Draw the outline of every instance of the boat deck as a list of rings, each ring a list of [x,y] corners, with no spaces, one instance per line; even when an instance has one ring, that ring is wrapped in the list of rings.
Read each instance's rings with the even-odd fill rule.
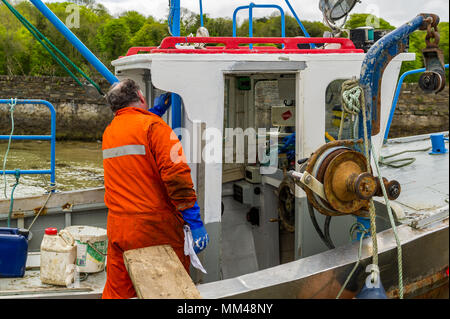
[[[400,222],[410,224],[416,225],[421,219],[439,215],[442,217],[448,216],[449,194],[449,153],[436,155],[430,155],[431,146],[430,134],[418,136],[394,139],[388,141],[382,149],[381,154],[384,157],[401,152],[415,150],[422,150],[430,147],[427,151],[408,152],[385,160],[388,161],[406,158],[415,158],[415,162],[405,167],[397,168],[386,166],[380,166],[382,174],[390,180],[396,180],[400,182],[401,186],[401,194],[397,200],[393,202],[393,208]],[[444,132],[444,136],[448,137],[448,132]],[[448,149],[448,142],[445,147]]]
[[[410,165],[400,168],[381,166],[382,174],[391,180],[398,180],[403,188],[400,197],[391,204],[400,225],[398,230],[402,245],[407,245],[404,260],[405,274],[413,276],[414,268],[409,269],[413,262],[432,250],[423,248],[439,245],[448,241],[449,161],[449,154],[437,155],[429,155],[428,151],[405,153],[391,159],[415,157],[416,161]],[[254,298],[269,297],[273,287],[277,287],[278,298],[311,298],[315,292],[305,294],[301,287],[311,286],[318,279],[331,273],[333,278],[342,272],[347,272],[356,261],[358,243],[353,243],[330,251],[282,265],[225,280],[199,285],[199,290],[204,298],[228,298],[233,297]],[[43,285],[39,277],[39,253],[30,253],[27,262],[27,270],[24,278],[0,278],[0,298],[6,299],[19,298],[100,298],[106,278],[105,271],[89,275],[86,280],[80,282],[80,288],[71,288]],[[431,146],[429,135],[418,136],[391,140],[382,148],[381,155],[386,156],[409,150],[424,149]],[[379,235],[379,252],[390,256],[389,260],[395,258],[396,246],[392,231],[390,228]],[[327,298],[336,294],[339,286],[330,289],[330,295],[324,295],[319,297]],[[441,256],[448,267],[448,248],[440,247],[446,251],[446,256]],[[369,251],[364,250],[363,260],[371,257]],[[439,270],[441,260],[434,266]],[[389,267],[389,271],[395,271],[394,267]],[[371,245],[368,238],[366,245]],[[432,260],[433,256],[429,256],[428,260]],[[431,267],[428,261],[427,269]],[[397,275],[390,274],[393,278]]]
[[[68,287],[43,284],[40,279],[40,273],[39,269],[40,261],[40,253],[29,253],[25,275],[23,278],[0,278],[0,299],[6,299],[29,298],[50,298],[93,299],[100,298],[106,281],[106,272],[93,273],[88,275],[85,280],[80,281],[79,287],[68,288]]]

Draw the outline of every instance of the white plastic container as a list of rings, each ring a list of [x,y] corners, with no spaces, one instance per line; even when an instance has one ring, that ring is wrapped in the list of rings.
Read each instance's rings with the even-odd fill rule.
[[[76,265],[78,266],[80,272],[89,273],[96,273],[104,270],[107,250],[107,234],[106,229],[90,226],[71,226],[64,229],[70,233],[76,241],[77,249]]]
[[[41,243],[40,270],[40,278],[42,283],[63,286],[68,286],[74,281],[74,269],[77,252],[77,248],[73,236],[68,232],[63,230],[58,233],[56,228],[47,228],[45,231],[44,237]]]

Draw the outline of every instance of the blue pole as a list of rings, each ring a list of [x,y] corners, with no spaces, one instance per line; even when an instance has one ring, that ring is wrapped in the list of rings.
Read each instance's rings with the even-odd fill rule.
[[[252,38],[253,36],[253,9],[255,5],[254,3],[250,3],[249,8],[249,37]],[[253,48],[253,44],[249,44],[249,48],[251,49]]]
[[[40,0],[30,0],[36,7],[56,28],[92,65],[97,71],[105,77],[107,81],[111,84],[115,83],[119,81],[93,53],[73,34],[56,15]]]
[[[310,37],[310,36],[306,29],[297,15],[294,9],[291,5],[289,1],[290,0],[285,0],[286,3],[294,17],[299,25],[301,29],[304,34],[305,37]],[[316,48],[315,44],[311,43],[310,46],[312,48]]]
[[[204,26],[203,15],[202,0],[199,0],[200,10],[200,24],[202,28]]]
[[[424,68],[420,69],[417,69],[408,71],[402,74],[399,80],[395,94],[390,112],[389,119],[386,128],[385,137],[384,135],[384,140],[387,141],[391,124],[392,122],[395,111],[401,91],[402,85],[404,81],[404,80],[408,75],[420,73],[424,72],[427,70]],[[445,64],[445,68],[449,68],[449,64]]]
[[[171,30],[173,36],[180,36],[181,31],[180,22],[180,0],[171,0],[171,8],[173,16],[172,21],[171,20],[172,25],[170,26]],[[173,92],[172,94],[172,129],[176,129],[181,127],[181,97]]]

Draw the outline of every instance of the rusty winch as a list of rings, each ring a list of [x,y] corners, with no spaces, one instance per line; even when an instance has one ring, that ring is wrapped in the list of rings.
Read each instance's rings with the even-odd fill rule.
[[[366,158],[362,153],[353,149],[356,144],[363,145],[361,141],[334,141],[326,144],[321,147],[308,159],[300,162],[301,166],[300,172],[291,171],[289,174],[294,180],[306,193],[309,202],[321,213],[328,216],[338,216],[351,214],[367,218],[369,209],[369,200],[375,196],[383,196],[379,178],[374,176],[371,167],[368,167]],[[397,199],[401,191],[401,185],[396,181],[389,181],[383,178],[382,182],[384,183],[389,199],[393,200]]]

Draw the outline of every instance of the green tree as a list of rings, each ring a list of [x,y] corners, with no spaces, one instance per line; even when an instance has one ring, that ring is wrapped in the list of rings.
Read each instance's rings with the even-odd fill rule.
[[[169,36],[168,27],[167,29],[167,24],[165,24],[149,20],[142,27],[135,35],[131,40],[131,46],[158,46],[161,42],[163,38]]]
[[[268,18],[255,19],[253,22],[253,35],[256,37],[281,37],[281,15],[275,13]],[[303,32],[295,18],[289,15],[286,15],[285,20],[285,29],[286,37],[293,37],[304,36]],[[313,37],[322,37],[324,32],[331,30],[321,22],[301,21],[310,36]],[[240,36],[248,36],[249,32],[249,23],[246,19],[243,24],[238,28],[237,33]]]
[[[124,55],[130,47],[131,39],[131,33],[127,23],[123,20],[118,19],[114,19],[109,21],[105,24],[100,27],[97,36],[98,46],[102,53],[105,58],[110,61],[116,59],[120,56]]]
[[[219,18],[211,19],[206,16],[205,19],[205,27],[208,29],[210,36],[232,36],[233,34],[233,24],[232,19],[228,18]]]
[[[124,20],[126,24],[127,24],[130,31],[131,35],[133,35],[140,30],[147,20],[145,16],[142,15],[136,11],[127,11],[123,13],[119,16],[119,20]]]
[[[376,17],[372,15],[368,14],[351,14],[350,17],[346,23],[345,26],[346,29],[354,29],[359,27],[372,26],[376,29],[390,30],[394,30],[396,26],[393,26],[388,22],[382,18]]]

